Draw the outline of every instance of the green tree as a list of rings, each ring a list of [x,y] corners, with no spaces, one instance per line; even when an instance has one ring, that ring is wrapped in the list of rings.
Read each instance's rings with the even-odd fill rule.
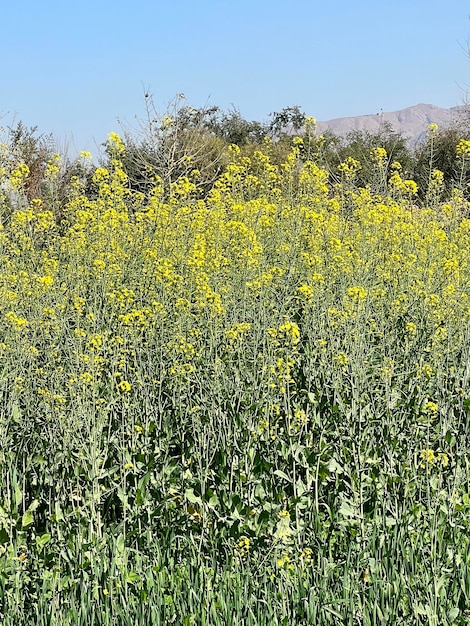
[[[351,157],[359,162],[360,168],[357,174],[356,183],[360,188],[370,185],[373,191],[384,191],[383,184],[389,177],[392,164],[398,161],[406,175],[410,171],[412,160],[406,137],[401,133],[393,129],[390,123],[384,122],[380,129],[375,132],[364,130],[356,130],[348,133],[332,155],[333,159],[330,168],[334,175],[335,170],[340,163]],[[383,148],[386,152],[382,172],[379,171],[377,162],[374,158],[374,153],[379,148]]]
[[[280,112],[276,112],[269,114],[272,119],[269,125],[269,130],[271,138],[279,139],[284,135],[291,136],[294,134],[300,134],[304,128],[306,119],[307,116],[301,111],[300,107],[296,105],[283,108]]]
[[[448,128],[431,130],[427,132],[426,139],[414,150],[413,161],[413,176],[419,187],[419,197],[421,201],[425,202],[429,187],[433,178],[433,172],[440,171],[443,175],[443,182],[442,199],[449,197],[453,187],[460,187],[468,198],[468,173],[462,177],[462,160],[457,158],[457,147],[460,141],[470,139],[470,130],[467,124],[461,123],[456,123]]]
[[[173,183],[183,176],[197,177],[198,189],[203,193],[209,190],[223,170],[225,162],[225,143],[213,130],[217,120],[218,108],[196,109],[185,104],[185,94],[179,94],[168,105],[163,113],[158,112],[150,95],[146,93],[146,117],[140,121],[137,131],[123,127],[124,134],[123,138],[126,150],[122,158],[124,168],[129,178],[131,187],[144,193],[148,193],[154,185],[156,176],[161,179],[165,192],[169,194]]]

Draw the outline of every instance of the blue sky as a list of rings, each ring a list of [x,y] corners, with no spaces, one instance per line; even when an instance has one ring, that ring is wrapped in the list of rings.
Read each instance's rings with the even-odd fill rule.
[[[470,3],[460,0],[449,2],[430,0],[361,1],[269,0],[128,1],[86,0],[72,3],[53,0],[24,0],[20,3],[4,2],[0,40],[1,75],[0,84],[0,124],[4,126],[20,120],[44,133],[52,133],[63,143],[66,139],[71,153],[86,148],[97,154],[109,131],[120,131],[119,119],[128,127],[138,126],[136,118],[145,117],[144,92],[148,89],[160,113],[177,93],[184,93],[190,106],[218,105],[224,109],[235,107],[246,119],[266,121],[270,113],[295,104],[319,120],[399,109],[422,102],[448,108],[463,103],[470,83],[470,60],[466,54],[470,30]]]

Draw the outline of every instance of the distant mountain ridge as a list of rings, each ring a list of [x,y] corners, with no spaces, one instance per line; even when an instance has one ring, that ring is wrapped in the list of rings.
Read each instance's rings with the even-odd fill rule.
[[[408,138],[408,142],[412,147],[425,137],[428,124],[435,123],[443,129],[461,120],[466,111],[469,117],[468,107],[458,106],[446,109],[430,104],[421,103],[397,111],[363,115],[352,117],[344,117],[316,123],[318,132],[322,133],[329,129],[337,135],[343,136],[352,131],[360,131],[365,130],[376,134],[384,122],[389,122],[394,130]]]

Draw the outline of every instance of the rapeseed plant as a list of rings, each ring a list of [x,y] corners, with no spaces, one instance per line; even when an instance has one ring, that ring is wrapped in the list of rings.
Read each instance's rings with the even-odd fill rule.
[[[237,146],[230,149],[230,164],[205,198],[198,193],[198,178],[187,173],[164,190],[158,178],[148,198],[130,189],[122,164],[126,149],[118,134],[108,137],[109,164],[93,173],[93,194],[86,194],[79,180],[64,207],[65,221],[59,224],[46,199],[16,207],[0,231],[0,391],[1,395],[0,508],[0,611],[29,611],[26,599],[59,586],[57,616],[83,610],[88,588],[97,589],[94,601],[114,619],[140,609],[143,600],[160,605],[161,623],[175,621],[175,605],[186,617],[206,611],[215,625],[231,592],[238,622],[247,617],[239,597],[265,598],[287,623],[331,623],[331,619],[376,623],[379,609],[391,623],[414,624],[416,598],[445,623],[450,611],[465,613],[461,581],[470,580],[465,558],[467,549],[468,325],[470,318],[468,244],[470,226],[461,194],[440,206],[442,175],[432,171],[428,209],[413,208],[416,187],[395,163],[382,193],[354,187],[359,163],[347,159],[340,167],[342,185],[330,189],[327,174],[314,160],[302,162],[301,153],[309,148],[298,139],[281,167],[260,150],[247,158]],[[437,570],[447,591],[437,604],[427,596]],[[378,169],[386,169],[387,154],[379,148],[370,156]],[[261,615],[259,605],[250,604],[260,623],[279,623]],[[27,174],[24,167],[12,177],[19,190]],[[54,178],[60,160],[51,157],[49,177]],[[191,587],[199,602],[190,611]],[[382,585],[392,584],[394,601]]]

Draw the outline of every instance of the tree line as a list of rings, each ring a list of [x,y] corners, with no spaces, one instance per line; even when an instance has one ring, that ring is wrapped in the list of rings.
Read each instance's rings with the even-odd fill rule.
[[[193,108],[181,93],[166,107],[163,113],[158,112],[150,95],[145,93],[146,114],[135,129],[123,126],[121,136],[126,149],[120,157],[131,188],[148,195],[158,179],[167,191],[176,180],[196,172],[198,192],[203,196],[210,190],[229,162],[228,147],[233,144],[239,147],[241,155],[251,157],[258,150],[268,155],[273,165],[280,166],[296,144],[300,161],[312,160],[328,172],[331,189],[343,179],[344,163],[354,163],[354,188],[368,187],[377,192],[384,192],[389,181],[399,167],[401,177],[415,181],[417,187],[416,204],[426,205],[433,179],[439,178],[439,200],[445,201],[456,187],[468,200],[470,177],[470,144],[462,150],[463,142],[470,141],[470,116],[464,116],[452,125],[441,129],[431,125],[424,139],[417,146],[411,147],[407,137],[385,121],[378,131],[355,130],[341,137],[329,130],[319,135],[314,119],[306,115],[299,106],[290,106],[271,114],[266,122],[249,121],[235,108],[224,110],[217,106]],[[0,166],[6,174],[20,163],[26,163],[30,172],[23,183],[27,199],[47,198],[49,188],[46,173],[55,153],[54,141],[51,135],[38,134],[36,127],[28,128],[22,122],[7,130],[0,153]],[[61,154],[60,174],[54,188],[56,207],[67,198],[72,180],[79,178],[88,196],[94,194],[93,175],[96,167],[110,167],[113,156],[106,142],[98,165],[80,158],[71,160]]]

